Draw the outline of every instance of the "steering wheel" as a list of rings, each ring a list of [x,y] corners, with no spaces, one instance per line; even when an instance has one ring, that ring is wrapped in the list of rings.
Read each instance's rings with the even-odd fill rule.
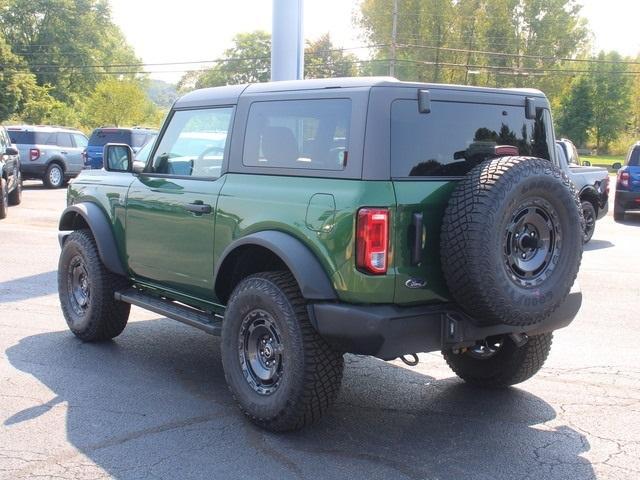
[[[199,162],[200,161],[208,154],[216,152],[222,154],[223,156],[224,152],[224,147],[213,146],[207,148],[199,154],[199,155],[196,160]]]

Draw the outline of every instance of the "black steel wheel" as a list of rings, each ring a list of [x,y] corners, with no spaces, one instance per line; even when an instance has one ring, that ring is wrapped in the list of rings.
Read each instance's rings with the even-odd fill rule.
[[[550,203],[541,198],[534,198],[528,200],[516,208],[506,228],[503,241],[503,249],[504,263],[508,275],[517,285],[527,288],[534,287],[543,282],[553,273],[561,253],[562,231],[556,210]]]
[[[283,431],[299,429],[318,420],[336,398],[340,387],[343,369],[342,353],[334,351],[314,329],[309,320],[305,301],[293,276],[288,272],[266,272],[247,277],[236,286],[228,302],[223,322],[221,350],[225,376],[230,389],[240,408],[252,421],[263,428],[273,431]]]
[[[129,286],[129,281],[125,278],[114,274],[106,269],[101,260],[93,236],[89,230],[74,231],[65,241],[60,257],[58,269],[58,291],[62,310],[69,329],[80,339],[88,342],[109,340],[119,335],[124,329],[127,323],[131,304],[115,300],[114,295],[116,291],[123,290]]]
[[[277,324],[270,313],[261,309],[256,309],[248,313],[243,320],[240,330],[238,346],[239,361],[246,381],[256,392],[262,395],[270,395],[277,390],[284,371],[284,349]]]
[[[595,231],[597,214],[594,205],[586,200],[582,202],[582,210],[584,218],[585,223],[584,234],[584,244],[590,241]]]

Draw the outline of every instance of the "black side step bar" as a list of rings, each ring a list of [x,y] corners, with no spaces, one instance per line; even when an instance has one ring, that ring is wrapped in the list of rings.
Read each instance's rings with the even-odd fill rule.
[[[216,336],[220,336],[221,332],[221,318],[184,305],[179,304],[169,300],[159,298],[143,293],[135,289],[131,288],[124,291],[115,293],[115,299],[121,301],[134,305],[194,327]]]

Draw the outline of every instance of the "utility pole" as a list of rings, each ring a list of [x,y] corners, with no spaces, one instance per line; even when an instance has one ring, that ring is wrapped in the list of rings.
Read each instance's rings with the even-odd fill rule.
[[[271,70],[271,81],[304,79],[304,53],[303,30],[303,6],[304,0],[273,0]]]
[[[397,32],[398,3],[398,0],[393,0],[392,23],[392,30],[391,53],[391,59],[389,69],[389,75],[395,78],[396,54]]]

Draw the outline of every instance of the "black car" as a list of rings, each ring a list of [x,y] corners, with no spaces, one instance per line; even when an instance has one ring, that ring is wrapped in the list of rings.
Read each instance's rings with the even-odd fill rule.
[[[19,152],[12,144],[5,127],[0,126],[0,219],[6,218],[9,205],[18,205],[21,201],[21,188],[20,159]]]

